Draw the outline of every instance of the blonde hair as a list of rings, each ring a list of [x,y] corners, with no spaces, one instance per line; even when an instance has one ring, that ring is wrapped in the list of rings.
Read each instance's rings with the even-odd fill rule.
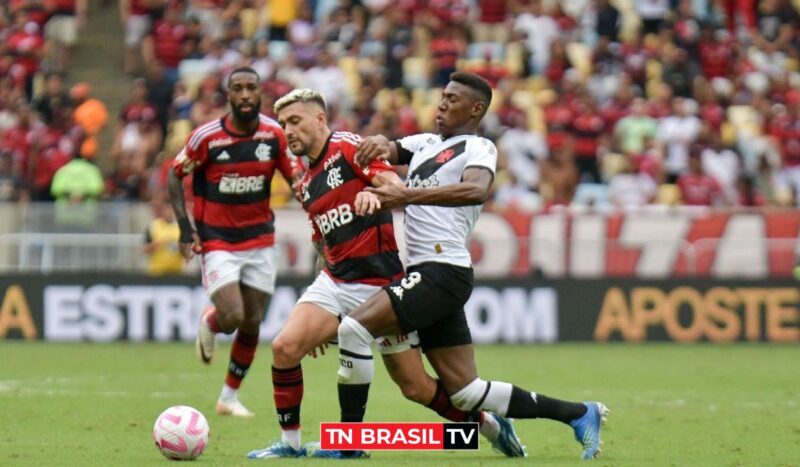
[[[311,89],[295,89],[276,101],[273,108],[277,115],[283,108],[298,102],[305,103],[313,102],[320,106],[323,110],[327,110],[326,102],[321,94]]]

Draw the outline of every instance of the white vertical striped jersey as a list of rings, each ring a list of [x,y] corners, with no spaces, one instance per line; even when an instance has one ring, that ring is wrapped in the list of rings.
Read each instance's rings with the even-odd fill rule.
[[[407,136],[397,141],[398,157],[401,164],[409,163],[406,185],[413,189],[424,189],[461,183],[464,170],[471,167],[481,167],[496,173],[497,149],[491,141],[475,135],[459,135],[443,140],[441,136],[429,133]],[[408,266],[428,262],[439,262],[469,268],[472,264],[466,241],[477,221],[482,205],[450,207],[427,205],[410,205],[405,208],[405,237]]]

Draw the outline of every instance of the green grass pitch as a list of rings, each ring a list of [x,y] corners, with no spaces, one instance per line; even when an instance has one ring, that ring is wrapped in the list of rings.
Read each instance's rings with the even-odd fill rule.
[[[475,351],[483,378],[509,381],[551,396],[577,400],[603,400],[612,411],[603,433],[604,455],[592,464],[605,466],[768,465],[800,465],[800,347],[793,345],[564,345],[482,346]],[[218,417],[213,410],[228,359],[218,357],[211,367],[203,367],[195,358],[191,344],[57,344],[6,342],[0,344],[0,465],[99,465],[130,466],[167,465],[154,446],[150,434],[156,416],[169,405],[186,404],[200,409],[208,417],[212,432],[209,448],[197,463],[216,466],[269,464],[272,460],[252,461],[245,458],[246,451],[263,446],[279,434],[273,406],[269,374],[270,348],[263,344],[241,392],[241,400],[258,415],[252,420]],[[518,420],[515,425],[529,453],[529,459],[504,459],[483,442],[479,452],[374,452],[371,460],[351,461],[380,465],[435,466],[510,465],[564,466],[581,464],[580,449],[568,427],[552,421]],[[304,441],[317,439],[319,421],[337,421],[335,348],[324,358],[304,361],[305,397],[302,414]],[[378,362],[367,417],[370,421],[437,421],[436,415],[403,399]],[[289,461],[301,464],[337,463],[343,461],[301,459]],[[228,346],[223,345],[220,350],[227,357]]]

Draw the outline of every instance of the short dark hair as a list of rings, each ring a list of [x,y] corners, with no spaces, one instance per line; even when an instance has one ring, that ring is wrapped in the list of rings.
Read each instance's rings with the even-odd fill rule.
[[[230,87],[232,78],[235,74],[240,73],[249,73],[255,75],[258,81],[260,82],[260,77],[258,73],[251,67],[247,66],[236,67],[228,76],[227,86]]]
[[[487,80],[476,74],[460,71],[456,71],[450,75],[450,81],[456,82],[469,87],[474,90],[485,104],[487,109],[490,106],[492,98],[492,91],[491,86]]]

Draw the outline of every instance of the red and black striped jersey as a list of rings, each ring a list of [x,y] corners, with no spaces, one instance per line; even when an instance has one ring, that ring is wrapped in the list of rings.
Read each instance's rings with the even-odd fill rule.
[[[274,245],[274,215],[269,205],[271,182],[277,168],[290,183],[294,174],[302,170],[302,163],[288,151],[284,133],[278,123],[264,115],[260,115],[259,125],[252,133],[239,134],[232,128],[229,114],[222,118],[205,124],[195,129],[172,164],[175,174],[181,178],[193,172],[194,220],[205,251],[220,250],[237,251]]]
[[[370,216],[356,216],[354,205],[356,195],[366,187],[372,185],[372,180],[378,173],[393,170],[385,161],[374,161],[366,168],[359,167],[354,161],[354,156],[361,137],[347,132],[336,132],[331,135],[322,151],[322,156],[310,164],[300,186],[303,207],[308,215],[313,234],[312,239],[318,241],[323,240],[326,263],[325,271],[337,282],[354,282],[383,286],[400,277],[403,272],[395,239],[391,211],[382,211]]]

